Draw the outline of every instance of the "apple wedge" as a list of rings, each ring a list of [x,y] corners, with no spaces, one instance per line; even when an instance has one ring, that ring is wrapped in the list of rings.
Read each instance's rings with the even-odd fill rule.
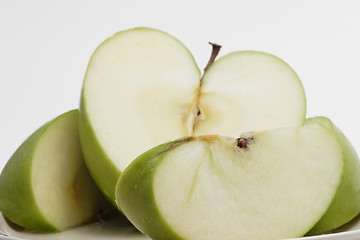
[[[241,240],[275,240],[302,236],[310,230],[325,213],[332,201],[340,183],[343,166],[343,157],[341,147],[331,131],[320,124],[310,124],[302,127],[286,128],[267,131],[245,133],[238,139],[213,135],[187,137],[158,146],[141,155],[130,164],[120,176],[116,191],[116,200],[121,210],[137,228],[154,239],[164,239],[209,240],[214,239]]]
[[[328,118],[322,117],[314,117],[306,120],[305,124],[321,124],[328,128],[336,137],[342,149],[344,165],[342,176],[341,183],[333,201],[326,213],[322,218],[311,230],[307,235],[314,235],[332,230],[339,227],[348,222],[358,215],[360,212],[360,161],[358,155],[350,142],[346,137]]]
[[[107,202],[91,178],[83,159],[78,133],[78,111],[74,110],[66,113],[45,124],[30,136],[16,151],[7,163],[0,176],[0,210],[7,219],[19,225],[28,229],[43,232],[59,231],[88,222],[93,219]]]
[[[202,77],[192,55],[184,45],[169,34],[154,29],[144,28],[136,28],[118,33],[106,40],[96,50],[90,60],[83,84],[80,108],[80,136],[86,162],[95,181],[105,194],[114,204],[116,183],[122,171],[139,155],[149,149],[162,143],[186,136],[209,134],[219,134],[227,136],[246,131],[261,130],[302,125],[305,119],[305,97],[302,85],[297,75],[288,65],[278,58],[267,53],[252,51],[243,51],[231,53],[214,62]]]

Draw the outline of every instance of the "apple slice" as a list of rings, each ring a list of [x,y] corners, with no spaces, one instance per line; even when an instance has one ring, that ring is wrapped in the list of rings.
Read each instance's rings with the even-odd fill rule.
[[[205,240],[218,239],[267,240],[288,238],[302,236],[314,226],[327,210],[333,199],[341,179],[343,164],[341,147],[332,132],[320,124],[309,124],[302,127],[277,129],[269,131],[246,133],[237,139],[215,135],[188,137],[161,145],[146,152],[133,161],[120,176],[116,191],[117,203],[129,220],[141,231],[154,239],[168,239]]]
[[[223,57],[211,65],[201,81],[200,72],[189,50],[180,42],[168,34],[155,29],[137,28],[117,33],[105,41],[96,49],[89,63],[83,85],[80,109],[81,114],[80,129],[80,136],[86,162],[94,179],[105,194],[114,204],[116,183],[120,174],[138,155],[151,148],[162,143],[186,136],[208,134],[220,134],[229,136],[246,131],[261,130],[302,125],[305,118],[305,99],[303,87],[294,71],[285,63],[276,57],[266,53],[251,51],[235,52]]]
[[[336,137],[342,149],[344,165],[342,176],[341,183],[333,201],[326,213],[322,218],[311,230],[307,235],[314,235],[335,229],[350,221],[360,213],[360,160],[355,150],[350,142],[346,137],[328,118],[322,117],[314,117],[306,120],[305,124],[321,124],[331,130]]]
[[[105,199],[91,178],[83,159],[78,133],[78,110],[72,110],[58,117],[44,125],[35,132],[20,146],[7,163],[0,176],[0,210],[4,216],[13,222],[28,229],[44,232],[59,231],[90,221],[99,213],[101,207],[106,205]]]

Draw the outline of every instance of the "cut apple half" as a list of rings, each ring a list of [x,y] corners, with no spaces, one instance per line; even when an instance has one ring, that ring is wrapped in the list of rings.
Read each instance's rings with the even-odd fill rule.
[[[59,231],[85,223],[94,219],[106,202],[102,194],[91,178],[84,161],[80,145],[78,130],[78,110],[73,110],[62,115],[44,125],[34,133],[20,146],[7,163],[0,176],[0,209],[3,215],[11,221],[28,229],[44,232]]]
[[[105,194],[114,202],[114,192],[116,183],[120,174],[138,155],[151,148],[162,143],[186,136],[209,134],[218,134],[230,136],[246,131],[260,130],[301,125],[305,118],[305,97],[303,88],[296,74],[288,65],[278,58],[267,53],[252,51],[242,51],[229,54],[214,62],[202,78],[200,72],[189,50],[180,42],[168,34],[155,29],[137,28],[117,33],[105,41],[96,49],[89,63],[83,85],[80,108],[81,114],[80,135],[86,161],[92,175]]]
[[[303,236],[315,225],[324,214],[333,200],[339,186],[343,169],[343,159],[341,147],[330,130],[319,124],[312,124],[303,127],[276,129],[271,131],[253,132],[244,134],[238,139],[213,135],[184,138],[161,145],[146,152],[133,161],[120,176],[116,191],[117,203],[129,220],[141,231],[154,239],[166,239],[209,240],[214,239],[271,240]]]

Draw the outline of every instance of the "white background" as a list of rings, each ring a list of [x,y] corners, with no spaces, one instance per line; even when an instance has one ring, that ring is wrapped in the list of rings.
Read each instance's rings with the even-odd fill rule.
[[[205,66],[211,50],[208,41],[216,42],[223,46],[220,56],[233,51],[252,49],[272,53],[286,61],[299,75],[305,88],[307,99],[308,117],[322,115],[329,117],[339,126],[352,142],[356,149],[360,153],[360,57],[360,1],[335,0],[292,0],[236,1],[184,0],[180,1],[152,0],[120,0],[116,1],[64,0],[59,1],[37,0],[0,0],[0,170],[16,149],[30,134],[47,121],[64,112],[78,107],[80,92],[85,71],[91,54],[102,41],[119,31],[139,26],[153,27],[166,31],[181,40],[192,52],[201,69]]]

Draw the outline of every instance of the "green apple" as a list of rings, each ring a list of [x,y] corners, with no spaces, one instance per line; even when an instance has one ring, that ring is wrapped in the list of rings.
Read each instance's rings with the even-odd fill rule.
[[[158,146],[142,154],[130,164],[120,176],[116,190],[116,202],[127,217],[140,231],[154,239],[210,240],[214,239],[273,240],[303,236],[317,223],[327,210],[335,195],[342,177],[343,159],[341,146],[332,132],[321,124],[308,124],[304,126],[245,133],[239,139],[214,135],[208,135],[184,138]]]
[[[162,143],[186,136],[193,136],[207,134],[218,134],[229,136],[246,131],[261,130],[302,125],[305,119],[305,97],[302,85],[297,75],[285,62],[274,56],[266,53],[253,51],[241,51],[228,54],[213,63],[202,77],[192,55],[184,45],[172,36],[158,30],[146,28],[137,28],[120,32],[103,42],[96,50],[90,60],[83,84],[80,108],[81,117],[80,124],[80,136],[86,162],[93,177],[106,196],[114,202],[116,183],[121,173],[138,155],[151,148]]]
[[[31,230],[46,232],[59,231],[91,221],[106,203],[105,199],[90,176],[83,158],[78,133],[78,119],[79,114],[77,110],[72,110],[45,124],[31,135],[16,151],[6,164],[0,176],[0,210],[4,216],[14,223]]]
[[[330,120],[324,117],[314,117],[306,120],[305,124],[322,124],[333,132],[342,148],[342,150],[344,165],[342,176],[341,183],[333,201],[326,213],[322,218],[312,229],[307,235],[313,235],[335,229],[350,221],[360,213],[360,163],[359,158],[354,148],[346,137]]]

